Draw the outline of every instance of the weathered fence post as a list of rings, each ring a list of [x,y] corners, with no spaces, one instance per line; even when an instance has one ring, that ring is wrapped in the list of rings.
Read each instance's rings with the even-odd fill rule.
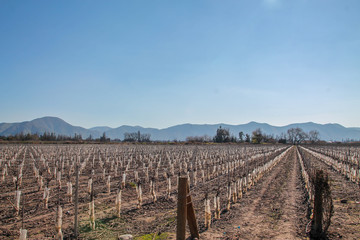
[[[186,221],[188,222],[191,236],[192,239],[199,238],[199,235],[197,223],[195,215],[195,211],[192,203],[192,199],[190,193],[190,188],[188,182],[188,177],[179,177],[178,192],[178,198],[177,221],[177,225],[176,240],[185,240],[186,226]]]
[[[313,182],[315,190],[314,199],[314,208],[313,213],[314,215],[312,228],[311,235],[314,238],[320,238],[324,236],[328,227],[329,227],[330,223],[331,215],[332,217],[333,208],[330,190],[328,182],[328,177],[327,173],[322,170],[316,170],[315,175]]]
[[[199,239],[199,235],[197,223],[195,214],[195,210],[193,205],[192,203],[192,199],[190,193],[190,188],[188,184],[187,184],[186,188],[187,198],[187,218],[192,239],[197,238]]]
[[[179,240],[185,240],[186,227],[187,211],[187,177],[179,177],[178,192],[177,216],[177,222],[176,239]]]

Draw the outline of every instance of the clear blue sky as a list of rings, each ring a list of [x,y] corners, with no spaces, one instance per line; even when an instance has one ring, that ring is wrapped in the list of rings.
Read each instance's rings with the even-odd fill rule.
[[[57,116],[72,124],[85,127],[104,126],[117,127],[124,124],[161,128],[184,123],[217,123],[240,124],[252,121],[265,122],[279,126],[297,122],[338,123],[348,127],[360,127],[360,0],[246,0],[222,1],[217,0],[151,1],[146,0],[86,1],[26,1],[0,0],[0,122],[19,122],[45,116]]]

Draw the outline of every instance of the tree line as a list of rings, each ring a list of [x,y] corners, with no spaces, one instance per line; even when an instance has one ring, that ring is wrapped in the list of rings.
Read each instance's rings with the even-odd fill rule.
[[[83,141],[82,135],[80,134],[75,133],[74,136],[70,136],[47,132],[42,133],[44,134],[32,133],[19,133],[14,135],[4,136],[0,136],[1,141],[2,140],[11,141],[77,141]]]
[[[320,135],[317,130],[313,130],[307,133],[300,128],[291,128],[285,133],[275,136],[272,134],[266,134],[259,128],[253,131],[251,135],[240,131],[237,136],[230,134],[230,129],[220,127],[217,130],[215,136],[211,137],[207,135],[201,136],[190,136],[186,138],[186,142],[194,143],[197,142],[233,143],[251,143],[255,144],[266,143],[300,144],[306,142],[314,143],[320,141]],[[54,142],[58,141],[63,142],[63,141],[80,142],[101,142],[103,143],[112,141],[117,142],[151,142],[151,134],[144,134],[139,131],[135,132],[125,132],[123,140],[117,139],[112,140],[108,137],[107,137],[105,132],[98,138],[93,138],[92,135],[84,139],[81,134],[74,134],[74,136],[69,136],[46,132],[42,134],[20,133],[15,135],[5,136],[0,136],[0,140],[13,141],[49,141]]]
[[[9,141],[32,141],[59,142],[69,141],[74,142],[111,142],[109,141],[121,142],[121,139],[117,139],[111,140],[108,136],[107,137],[105,131],[99,138],[95,138],[90,134],[87,138],[83,138],[81,134],[74,133],[74,136],[70,136],[59,134],[52,132],[44,132],[43,134],[35,133],[19,133],[14,135],[4,136],[0,136],[0,140]],[[124,142],[150,142],[151,134],[143,134],[139,131],[137,132],[128,133],[128,132],[124,133]]]
[[[285,143],[298,144],[303,143],[307,141],[313,143],[320,141],[320,133],[316,130],[312,130],[307,133],[300,128],[292,128],[288,129],[286,133],[283,133],[278,136],[274,136],[273,134],[266,134],[259,128],[253,131],[251,137],[249,134],[245,134],[241,130],[239,133],[239,138],[237,138],[233,135],[231,135],[229,129],[223,128],[220,126],[217,130],[216,134],[212,140],[217,143],[238,142],[242,143],[244,142],[257,144],[264,143],[282,143],[287,144]]]

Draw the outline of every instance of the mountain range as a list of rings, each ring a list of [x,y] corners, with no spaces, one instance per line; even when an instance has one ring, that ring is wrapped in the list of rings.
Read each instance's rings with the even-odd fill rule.
[[[0,123],[0,136],[5,136],[14,135],[20,133],[35,133],[42,134],[45,132],[69,136],[73,136],[80,133],[84,139],[91,135],[94,138],[98,138],[105,132],[106,136],[112,139],[123,139],[126,132],[130,133],[139,131],[143,134],[151,134],[151,140],[169,141],[176,140],[182,141],[191,136],[202,136],[206,135],[212,137],[216,134],[216,130],[220,127],[229,129],[231,134],[238,137],[241,130],[244,134],[251,134],[255,129],[260,128],[265,134],[279,135],[287,132],[288,129],[298,127],[302,129],[306,132],[313,130],[317,130],[320,134],[320,139],[327,141],[341,141],[349,139],[360,140],[360,128],[347,128],[339,124],[319,124],[311,122],[303,123],[297,123],[284,126],[274,126],[264,123],[250,122],[246,124],[235,125],[223,124],[185,124],[177,125],[167,128],[162,129],[150,128],[144,128],[140,126],[132,126],[124,125],[116,128],[112,128],[104,126],[91,128],[87,129],[79,126],[74,126],[57,117],[45,117],[17,123]]]

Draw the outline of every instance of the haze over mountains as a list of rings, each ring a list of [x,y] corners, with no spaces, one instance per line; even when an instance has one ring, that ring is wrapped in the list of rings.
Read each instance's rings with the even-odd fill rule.
[[[240,131],[251,135],[252,131],[259,128],[266,134],[280,135],[282,133],[286,133],[289,128],[300,127],[306,132],[313,130],[319,131],[321,140],[332,141],[343,141],[349,139],[360,140],[360,128],[347,128],[339,124],[319,124],[311,122],[303,123],[297,123],[279,127],[270,125],[265,123],[250,122],[246,124],[235,125],[223,124],[185,124],[177,125],[167,128],[162,129],[150,128],[145,128],[138,126],[130,126],[124,125],[116,128],[112,128],[104,126],[87,129],[79,126],[74,126],[57,117],[45,117],[18,123],[0,123],[0,135],[5,136],[14,135],[20,133],[35,133],[42,134],[45,132],[69,136],[73,136],[80,133],[84,139],[91,135],[94,138],[98,138],[105,132],[107,137],[114,139],[123,139],[126,132],[135,132],[139,131],[144,134],[146,133],[151,134],[151,140],[171,141],[176,140],[183,141],[189,136],[200,136],[207,135],[212,137],[216,134],[216,130],[221,126],[230,130],[230,133],[237,137]]]

